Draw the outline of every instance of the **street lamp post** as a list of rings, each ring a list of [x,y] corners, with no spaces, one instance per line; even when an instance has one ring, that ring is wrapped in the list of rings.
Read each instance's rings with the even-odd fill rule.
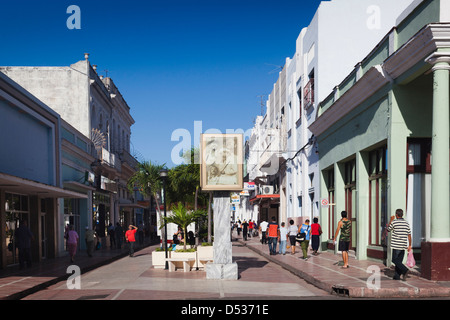
[[[166,214],[167,216],[166,209],[166,181],[168,177],[168,170],[163,168],[160,172],[160,178],[162,179],[163,183],[163,194],[164,214],[164,219],[166,219]],[[168,268],[168,263],[167,259],[168,259],[167,239],[167,225],[165,222],[164,229],[164,238],[165,258],[165,270],[169,269]]]

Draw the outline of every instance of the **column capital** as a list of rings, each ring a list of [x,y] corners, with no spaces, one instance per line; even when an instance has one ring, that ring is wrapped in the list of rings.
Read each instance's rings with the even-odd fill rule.
[[[440,52],[436,51],[425,59],[425,62],[430,64],[433,66],[432,71],[441,70],[446,70],[450,71],[450,52]]]

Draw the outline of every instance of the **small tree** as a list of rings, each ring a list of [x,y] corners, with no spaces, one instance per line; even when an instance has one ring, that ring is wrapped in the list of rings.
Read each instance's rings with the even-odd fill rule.
[[[172,215],[163,219],[164,220],[161,228],[165,226],[165,225],[169,223],[173,223],[177,225],[181,228],[184,233],[184,249],[186,250],[187,227],[192,223],[197,221],[197,219],[206,215],[206,212],[203,210],[199,210],[191,211],[187,210],[185,206],[179,201],[178,206],[172,208]]]
[[[166,166],[164,165],[154,164],[150,161],[144,161],[138,164],[137,171],[130,178],[127,183],[128,190],[132,193],[136,187],[142,195],[148,197],[153,196],[156,202],[156,209],[161,222],[162,220],[162,215],[158,198],[158,194],[160,193],[162,186],[162,182],[160,176],[160,171]],[[166,238],[164,232],[162,232],[162,239]]]

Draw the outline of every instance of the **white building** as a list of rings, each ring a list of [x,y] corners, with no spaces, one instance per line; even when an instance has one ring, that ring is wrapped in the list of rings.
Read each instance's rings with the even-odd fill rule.
[[[315,120],[318,103],[326,98],[335,85],[351,71],[383,37],[395,23],[397,17],[413,0],[390,1],[386,0],[334,0],[321,3],[309,26],[301,31],[296,43],[296,51],[292,59],[288,58],[267,101],[267,112],[259,126],[261,144],[252,151],[260,154],[258,168],[267,175],[260,184],[269,186],[267,195],[261,194],[259,199],[253,202],[260,205],[260,215],[267,219],[275,215],[280,222],[293,218],[298,224],[307,219],[319,216],[320,191],[317,142],[307,127]]]

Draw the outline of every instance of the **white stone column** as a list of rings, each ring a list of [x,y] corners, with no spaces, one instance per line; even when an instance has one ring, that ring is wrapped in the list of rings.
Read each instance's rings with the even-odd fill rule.
[[[220,280],[238,280],[238,268],[237,264],[232,262],[231,224],[230,211],[230,196],[229,192],[214,192],[213,208],[214,214],[214,259],[213,263],[206,263],[206,275],[207,279]]]

